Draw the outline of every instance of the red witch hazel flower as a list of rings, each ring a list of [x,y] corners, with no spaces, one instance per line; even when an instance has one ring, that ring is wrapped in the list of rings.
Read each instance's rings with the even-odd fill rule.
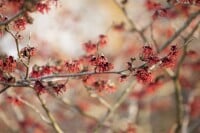
[[[100,35],[99,38],[99,42],[98,42],[100,47],[103,47],[107,44],[108,40],[107,36],[103,35]]]
[[[143,49],[142,53],[140,57],[141,60],[146,62],[149,64],[147,65],[151,65],[150,66],[155,64],[159,62],[160,60],[159,59],[154,52],[152,47],[148,46],[144,46]]]
[[[112,69],[113,69],[113,65],[112,64],[108,62],[107,58],[103,55],[99,56],[99,54],[97,57],[95,56],[92,57],[90,61],[91,64],[95,66],[96,66],[95,69],[95,71],[100,72],[108,71]]]
[[[150,83],[152,80],[152,76],[150,72],[148,72],[148,67],[142,67],[144,68],[140,68],[137,70],[135,75],[138,81],[138,82],[145,83]]]
[[[103,80],[97,80],[99,81],[95,81],[92,86],[98,91],[96,92],[102,93],[100,92],[107,91],[105,92],[110,92],[110,93],[115,91],[116,89],[115,85],[109,81]]]
[[[147,0],[145,3],[146,8],[149,10],[156,10],[161,8],[161,4],[154,2],[151,0]]]
[[[56,93],[58,95],[64,92],[65,90],[65,85],[63,84],[58,84],[54,86],[53,85],[53,89]]]
[[[25,58],[26,56],[26,58],[30,58],[31,56],[35,55],[36,49],[33,47],[27,47],[23,48],[20,52],[20,55]]]
[[[10,56],[2,60],[0,58],[0,68],[2,71],[9,72],[13,72],[16,68],[16,64],[17,66],[16,60],[14,60],[13,56]]]
[[[36,5],[36,9],[41,13],[44,14],[44,13],[49,11],[50,9],[48,4],[44,3],[39,3]]]
[[[16,20],[15,19],[13,27],[16,31],[20,31],[25,30],[25,29],[27,22],[26,18],[21,18]]]
[[[174,67],[176,62],[178,53],[178,49],[177,46],[173,45],[172,47],[171,45],[171,49],[169,54],[165,57],[161,59],[162,63],[160,65],[161,67],[170,68]]]
[[[9,96],[7,98],[8,102],[13,104],[14,105],[18,106],[22,105],[22,103],[17,97],[13,97]]]
[[[85,51],[89,54],[95,54],[97,51],[97,45],[96,44],[91,42],[92,41],[88,41],[88,42],[83,44],[84,46]]]
[[[36,78],[46,75],[48,75],[54,72],[54,67],[52,66],[47,65],[45,66],[40,66],[34,65],[32,69],[32,71],[30,75],[32,78]]]
[[[39,95],[46,92],[45,87],[41,82],[42,81],[38,81],[38,79],[35,83],[34,88],[37,94],[39,94]]]
[[[81,69],[81,64],[79,60],[74,60],[70,62],[66,62],[65,65],[67,69],[68,72],[73,72],[71,73],[75,72],[79,72]]]

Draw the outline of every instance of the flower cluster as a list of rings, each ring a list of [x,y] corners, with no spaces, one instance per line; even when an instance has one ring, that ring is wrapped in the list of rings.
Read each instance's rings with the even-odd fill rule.
[[[81,64],[79,60],[74,60],[70,62],[66,62],[65,65],[65,66],[67,70],[67,72],[76,73],[74,72],[79,72],[81,69]]]
[[[39,95],[46,92],[45,86],[43,85],[41,81],[37,80],[34,85],[34,88],[37,94],[39,94]]]
[[[173,45],[172,47],[171,45],[170,53],[165,57],[161,59],[161,62],[163,62],[159,65],[162,67],[169,68],[174,67],[174,66],[176,62],[178,53],[178,49],[177,46]]]
[[[150,72],[148,72],[148,67],[144,67],[137,69],[137,70],[135,75],[138,81],[138,82],[145,83],[150,83],[152,80],[152,76]]]
[[[65,90],[65,84],[54,84],[53,87],[52,87],[56,94],[58,95],[64,92]]]
[[[16,64],[17,66],[16,60],[12,57],[14,56],[10,56],[8,57],[4,58],[6,59],[0,59],[0,70],[4,71],[5,72],[13,72],[16,68]]]
[[[30,77],[35,78],[42,77],[40,76],[48,75],[54,72],[54,70],[55,70],[53,66],[45,65],[47,66],[40,66],[34,65],[30,74]]]
[[[94,56],[92,57],[90,61],[91,65],[94,65],[95,67],[95,71],[98,72],[103,72],[108,71],[112,69],[113,69],[113,65],[112,64],[108,62],[107,58],[103,55],[99,56],[101,55],[96,56],[98,57]]]
[[[84,46],[85,51],[89,54],[95,54],[97,51],[97,45],[96,44],[91,42],[92,41],[89,41],[83,44]]]
[[[98,43],[100,47],[103,47],[107,44],[108,40],[107,36],[103,35],[99,35],[99,39]]]
[[[106,80],[99,80],[95,81],[92,85],[92,87],[94,87],[96,91],[100,93],[105,91],[106,92],[114,92],[116,89],[115,85],[111,82]]]
[[[8,103],[10,103],[14,105],[18,106],[22,105],[22,102],[16,97],[8,96],[7,99]]]
[[[160,60],[159,59],[154,52],[152,47],[148,46],[144,46],[143,49],[142,53],[140,57],[141,60],[147,62],[148,65],[150,66],[155,64],[159,62]]]
[[[49,5],[46,3],[37,3],[36,6],[37,11],[38,11],[43,14],[46,12],[48,12],[50,9]]]
[[[13,27],[16,31],[20,31],[25,30],[26,24],[27,26],[27,22],[26,18],[22,17],[23,18],[20,18],[14,21],[14,23]]]

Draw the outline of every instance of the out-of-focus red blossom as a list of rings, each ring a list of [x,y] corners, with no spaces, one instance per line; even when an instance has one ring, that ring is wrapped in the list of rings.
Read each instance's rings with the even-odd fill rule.
[[[153,65],[159,62],[160,60],[154,52],[152,47],[148,46],[144,46],[143,49],[142,53],[140,57],[141,60],[147,62],[149,66]]]
[[[126,131],[122,132],[123,133],[137,133],[137,129],[133,124],[129,123],[127,128]]]
[[[96,91],[100,93],[103,92],[107,92],[111,93],[115,91],[116,91],[116,87],[113,82],[112,84],[110,81],[104,80],[97,80],[99,81],[95,81],[92,85],[95,89]]]
[[[125,30],[125,26],[124,22],[120,22],[122,23],[116,24],[113,25],[113,29],[120,32]]]
[[[190,51],[187,51],[187,57],[192,58],[198,58],[199,56],[199,55],[196,51],[192,50],[188,50]]]
[[[22,102],[16,97],[8,96],[7,99],[8,102],[12,104],[17,106],[21,106],[22,104]]]
[[[114,68],[114,66],[110,63],[108,62],[107,58],[103,55],[98,55],[97,57],[95,56],[92,57],[90,61],[91,65],[94,65],[95,67],[95,71],[98,72],[103,72],[108,71]]]
[[[159,80],[155,80],[157,81],[152,82],[145,86],[144,87],[141,91],[134,92],[131,94],[131,98],[132,97],[139,99],[144,97],[148,95],[154,94],[163,84],[163,82]]]
[[[172,28],[167,28],[166,33],[165,33],[167,38],[170,38],[174,33],[174,29]]]
[[[192,117],[196,117],[200,116],[200,96],[195,96],[189,104],[190,108],[190,114]]]
[[[191,89],[192,87],[192,85],[190,81],[188,80],[190,79],[185,78],[187,77],[181,76],[179,79],[181,85],[183,89]]]
[[[27,116],[24,120],[19,122],[19,124],[22,130],[22,133],[25,133],[30,132],[30,128],[31,130],[31,132],[34,133],[43,133],[47,132],[43,125],[41,125],[41,124],[37,122],[33,119],[29,117],[27,119]]]
[[[27,26],[27,22],[26,18],[20,18],[16,20],[15,19],[13,26],[14,30],[19,31],[25,30],[26,24]]]
[[[83,77],[83,79],[82,80],[85,85],[90,86],[97,80],[93,77],[95,76],[89,76],[91,75]]]
[[[163,9],[159,9],[155,11],[152,17],[154,20],[158,18],[159,17],[168,17],[169,11],[168,9],[162,8]]]
[[[78,100],[77,105],[82,111],[86,111],[89,110],[90,105],[89,102],[83,101],[79,101]]]
[[[23,58],[27,57],[25,58],[30,58],[30,57],[35,55],[36,51],[37,50],[33,47],[23,47],[25,48],[21,49],[20,54]]]
[[[200,61],[198,61],[194,63],[190,65],[189,65],[193,70],[200,71]]]
[[[46,92],[45,87],[42,83],[40,83],[42,82],[37,80],[34,85],[34,88],[37,94],[39,94],[39,95]]]
[[[145,7],[149,10],[157,10],[161,8],[162,7],[160,3],[155,2],[151,0],[146,0],[145,3]]]
[[[36,7],[37,11],[38,11],[43,14],[46,12],[47,13],[50,9],[49,5],[46,3],[37,3]]]
[[[104,47],[107,43],[108,41],[108,37],[105,35],[99,35],[99,42],[98,42],[100,47]]]
[[[92,41],[89,41],[83,44],[84,46],[85,51],[89,54],[95,54],[97,51],[97,45],[96,44],[91,42]]]
[[[65,85],[66,84],[58,84],[54,86],[53,87],[54,92],[55,91],[57,95],[61,94],[66,90]]]
[[[17,66],[16,60],[14,60],[13,56],[9,56],[9,57],[4,58],[6,59],[0,59],[0,68],[2,71],[9,72],[13,72],[16,68],[16,64]]]
[[[144,83],[150,83],[152,80],[152,76],[151,72],[148,72],[148,67],[145,67],[137,69],[136,74],[135,73],[136,79],[139,81],[137,82]]]
[[[160,60],[162,61],[160,65],[162,67],[169,68],[173,68],[174,67],[177,60],[178,50],[177,46],[173,45],[172,47],[171,45],[171,49],[169,54],[165,57]]]
[[[66,62],[65,65],[66,68],[68,72],[74,73],[75,72],[79,72],[81,69],[81,64],[79,60],[74,60],[70,62]]]
[[[129,76],[124,74],[120,76],[119,81],[122,82],[126,81],[128,77]]]

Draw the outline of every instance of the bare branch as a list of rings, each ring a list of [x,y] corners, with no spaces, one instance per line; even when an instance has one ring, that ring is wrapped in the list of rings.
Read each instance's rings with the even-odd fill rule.
[[[23,9],[18,12],[17,14],[10,18],[5,21],[1,22],[0,23],[0,28],[2,26],[6,26],[7,25],[11,22],[23,15],[26,11],[27,10],[23,8]]]
[[[105,115],[101,121],[99,122],[94,130],[94,132],[98,132],[98,131],[104,123],[105,122],[108,120],[119,107],[124,101],[127,97],[128,95],[136,84],[137,83],[135,80],[129,85],[130,86],[126,88],[121,94],[118,98],[116,102],[111,109],[108,109]]]
[[[48,117],[50,120],[52,126],[57,133],[64,133],[58,124],[55,120],[55,119],[47,107],[44,101],[38,93],[37,96],[37,97],[40,102],[42,106],[42,107],[46,113]]]
[[[190,15],[190,17],[188,19],[180,29],[169,39],[162,45],[158,52],[161,52],[163,50],[175,40],[182,32],[183,31],[190,25],[195,18],[198,18],[196,17],[200,14],[200,10],[198,10],[198,11]]]

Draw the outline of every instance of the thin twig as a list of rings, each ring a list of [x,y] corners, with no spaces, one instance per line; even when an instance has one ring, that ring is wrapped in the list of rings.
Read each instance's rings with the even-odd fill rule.
[[[11,22],[23,15],[26,11],[27,10],[23,8],[23,9],[18,12],[17,14],[10,18],[5,21],[1,22],[0,23],[0,28],[2,26],[6,26],[7,25]]]
[[[129,87],[126,88],[121,94],[118,98],[116,102],[112,108],[107,110],[106,114],[105,115],[101,121],[99,122],[94,130],[94,132],[98,132],[98,131],[104,123],[105,122],[111,117],[116,110],[116,108],[117,110],[119,106],[123,103],[127,96],[131,91],[135,85],[136,83],[135,79],[129,86]]]
[[[57,74],[45,76],[37,78],[30,78],[28,81],[44,80],[46,79],[61,78],[69,78],[69,77],[73,78],[83,76],[90,75],[94,75],[109,74],[114,74],[119,75],[124,73],[122,72],[130,71],[127,69],[123,69],[125,70],[116,71],[112,71],[98,72],[84,72],[69,74]],[[23,83],[23,81],[25,82],[28,80],[22,80]]]
[[[95,98],[102,104],[106,107],[106,108],[111,109],[111,105],[102,97],[95,93],[92,93],[90,90],[92,89],[90,87],[84,86],[87,90],[87,91],[91,97]]]
[[[42,107],[46,113],[50,121],[52,126],[57,133],[65,133],[63,131],[55,120],[55,119],[47,107],[44,101],[39,94],[37,94],[37,98],[38,98],[42,106]]]
[[[23,103],[24,104],[29,107],[37,113],[38,113],[42,120],[49,124],[50,122],[40,111],[39,109],[38,109],[33,105],[27,101],[21,98],[22,97],[17,97],[19,101]]]
[[[136,32],[139,34],[145,44],[147,41],[147,40],[144,34],[144,30],[138,30],[135,25],[131,18],[129,16],[125,8],[126,7],[121,7],[119,3],[115,0],[113,0],[114,4],[118,7],[125,17],[131,26],[131,30],[129,31]]]
[[[200,14],[200,10],[198,10],[198,11],[190,15],[190,17],[188,19],[180,29],[169,39],[164,43],[158,51],[159,52],[161,52],[163,50],[175,40],[182,32],[183,31],[190,25],[195,18],[198,18],[196,17]]]
[[[183,114],[184,116],[183,111],[184,113],[183,99],[181,90],[181,86],[179,80],[179,78],[181,67],[185,58],[187,54],[187,47],[189,42],[190,42],[189,40],[190,38],[198,28],[199,24],[199,21],[190,33],[185,39],[184,37],[184,42],[183,53],[178,63],[177,68],[175,74],[173,78],[173,81],[175,89],[176,106],[176,118],[177,124],[176,133],[179,133],[181,131],[183,122]]]
[[[151,38],[153,42],[157,52],[158,52],[158,45],[154,37],[153,30],[154,26],[153,28],[153,22],[150,26],[150,30]]]
[[[4,92],[11,87],[8,85],[7,85],[2,89],[0,90],[0,94]]]
[[[78,106],[71,103],[66,99],[60,98],[58,99],[64,104],[70,107],[71,108],[75,109],[78,113],[85,117],[95,121],[98,121],[97,118],[91,115],[90,115],[87,113],[81,110],[79,106],[78,108]]]

